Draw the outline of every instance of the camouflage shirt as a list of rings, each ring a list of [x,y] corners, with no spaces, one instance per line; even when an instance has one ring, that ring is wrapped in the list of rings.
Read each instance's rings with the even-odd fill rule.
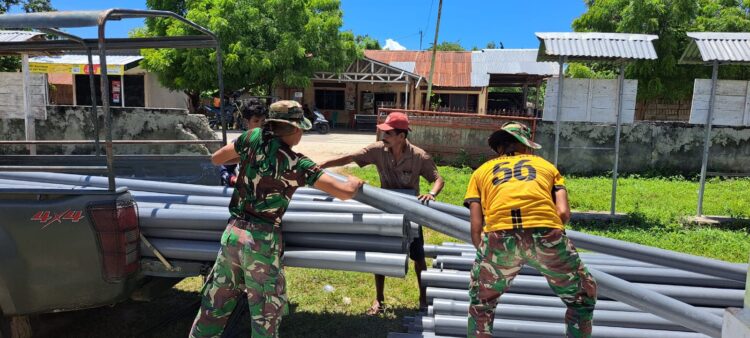
[[[323,173],[320,167],[314,162],[305,156],[295,152],[278,138],[268,134],[261,128],[256,128],[243,134],[234,142],[235,149],[240,156],[240,162],[239,175],[229,207],[230,214],[234,217],[248,221],[266,224],[273,224],[278,227],[293,195],[297,188],[304,185],[313,186]]]

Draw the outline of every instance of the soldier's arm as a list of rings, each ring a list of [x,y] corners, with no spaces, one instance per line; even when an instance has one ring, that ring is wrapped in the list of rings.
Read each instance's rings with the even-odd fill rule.
[[[481,203],[477,201],[474,201],[469,204],[470,214],[471,234],[472,242],[476,249],[478,249],[481,243],[481,239],[483,224],[483,214],[481,206]]]
[[[324,161],[319,164],[322,169],[324,169],[332,167],[336,167],[348,164],[352,162],[353,160],[353,156],[354,155],[350,154],[348,155],[342,156],[338,158],[331,159],[331,160]]]
[[[568,199],[568,195],[566,189],[558,189],[554,192],[555,196],[555,202],[557,213],[561,220],[563,224],[567,223],[570,219],[571,215]]]
[[[325,173],[324,172],[316,182],[315,181],[314,187],[342,200],[350,199],[354,197],[364,182],[358,178],[351,176],[349,176],[346,182],[340,181]]]
[[[237,163],[239,159],[239,155],[235,149],[235,144],[231,143],[224,146],[212,154],[211,160],[214,165],[230,164]]]

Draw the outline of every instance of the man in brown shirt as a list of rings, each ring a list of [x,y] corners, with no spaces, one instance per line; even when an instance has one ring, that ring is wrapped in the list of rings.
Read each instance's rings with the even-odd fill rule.
[[[428,193],[419,195],[418,199],[424,203],[434,200],[444,186],[444,181],[440,175],[432,158],[423,150],[413,145],[406,139],[410,130],[408,118],[404,113],[394,112],[389,115],[384,123],[376,127],[383,132],[382,141],[376,142],[354,153],[335,159],[322,162],[320,166],[324,168],[339,166],[354,162],[361,167],[371,164],[375,164],[381,181],[381,188],[388,189],[407,189],[412,191],[416,196],[419,192],[420,175],[433,185]],[[410,246],[410,257],[413,261],[420,290],[420,309],[426,309],[427,305],[426,294],[426,288],[421,285],[421,272],[426,270],[423,233],[420,225],[419,230],[419,238],[414,239]],[[384,297],[383,293],[385,276],[375,274],[376,299],[366,314],[373,315],[382,312]]]

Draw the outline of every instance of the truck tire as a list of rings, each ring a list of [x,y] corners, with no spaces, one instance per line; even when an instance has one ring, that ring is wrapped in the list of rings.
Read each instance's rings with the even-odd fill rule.
[[[31,324],[28,316],[16,316],[8,317],[2,316],[4,317],[0,317],[0,338],[32,338],[32,333]]]

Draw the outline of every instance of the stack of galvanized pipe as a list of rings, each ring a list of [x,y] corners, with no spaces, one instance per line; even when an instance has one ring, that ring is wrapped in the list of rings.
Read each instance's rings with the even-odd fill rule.
[[[282,220],[283,238],[285,243],[284,264],[290,266],[364,272],[400,277],[405,275],[408,267],[407,252],[409,244],[415,234],[412,224],[401,214],[390,214],[355,201],[342,201],[334,199],[315,189],[301,188],[293,198]],[[127,186],[137,202],[141,231],[158,253],[142,244],[141,252],[144,257],[157,257],[159,252],[169,262],[214,262],[219,248],[219,240],[229,218],[228,206],[232,190],[228,188],[126,179],[121,178],[116,181],[118,186]],[[75,189],[86,187],[107,187],[107,179],[103,177],[49,173],[14,173],[0,173],[0,186]]]
[[[425,245],[426,256],[433,257],[433,269],[423,272],[422,280],[427,286],[427,294],[430,305],[426,313],[403,319],[409,333],[391,333],[389,337],[413,337],[466,336],[468,322],[467,318],[469,306],[469,275],[476,253],[472,245],[446,242],[441,245]],[[692,305],[720,318],[723,314],[725,307],[742,306],[745,283],[603,254],[585,252],[580,255],[586,265]],[[496,310],[494,337],[564,337],[564,326],[565,306],[552,292],[545,279],[535,269],[524,267],[514,281],[507,293],[502,296]],[[594,337],[708,337],[666,319],[600,295],[598,299],[594,316]]]
[[[604,255],[585,254],[584,260],[598,284],[598,297],[600,301],[594,316],[594,337],[721,337],[722,325],[721,308],[729,306],[742,306],[748,266],[670,251],[569,230],[567,235],[578,248],[608,254]],[[433,269],[423,273],[422,280],[428,287],[428,298],[432,299],[432,310],[425,315],[406,319],[410,333],[392,333],[393,337],[465,336],[467,328],[469,272],[475,250],[467,245],[444,246],[426,247],[426,252],[441,252],[442,256],[468,256],[467,258],[455,257],[436,257],[435,264],[443,269]],[[521,275],[516,278],[509,294],[504,296],[495,323],[494,335],[498,337],[560,337],[565,335],[562,302],[554,297],[546,281],[532,269],[524,269]],[[365,186],[355,199],[389,212],[398,211],[432,229],[463,241],[471,241],[468,209],[440,203],[431,203],[429,207],[396,196],[376,188]],[[523,297],[507,296],[517,294]]]

